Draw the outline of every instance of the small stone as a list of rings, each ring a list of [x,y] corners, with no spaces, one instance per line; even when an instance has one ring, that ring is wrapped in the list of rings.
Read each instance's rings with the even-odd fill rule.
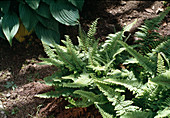
[[[8,98],[12,95],[9,93],[7,93],[6,96]]]
[[[13,93],[10,98],[13,99],[17,98],[17,93]]]

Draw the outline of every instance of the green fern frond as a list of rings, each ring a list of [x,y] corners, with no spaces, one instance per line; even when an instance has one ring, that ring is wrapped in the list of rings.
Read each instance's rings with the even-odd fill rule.
[[[160,74],[164,73],[166,70],[164,65],[164,61],[160,54],[161,53],[158,53],[157,62],[157,73]]]
[[[44,62],[42,63],[44,63],[57,66],[58,67],[59,67],[64,64],[63,62],[54,58],[38,58]]]
[[[159,25],[161,22],[169,12],[170,10],[170,8],[168,8],[163,12],[159,15],[159,16],[152,19],[146,20],[144,21],[144,25],[140,25],[142,26],[137,29],[141,30],[135,33],[135,35],[136,37],[141,38],[135,42],[137,42],[141,44],[139,48],[140,48],[140,53],[145,54],[152,52],[152,49],[155,49],[157,45],[158,45],[163,42],[167,40],[167,38],[161,35],[157,32],[154,30],[158,30]]]
[[[153,115],[149,112],[139,111],[132,111],[134,112],[129,112],[121,116],[120,118],[153,118],[151,116]]]
[[[98,82],[100,81],[96,82],[96,84],[99,89],[107,98],[111,103],[112,101],[112,105],[115,106],[117,103],[118,105],[120,101],[118,100],[122,100],[122,97],[120,93],[115,91],[116,90],[111,87],[102,83],[100,83]]]
[[[55,52],[54,54],[54,49],[53,49],[48,45],[47,44],[42,42],[43,44],[44,49],[45,53],[50,57],[48,58],[55,58],[56,56]]]
[[[133,94],[138,93],[136,94],[143,93],[142,86],[141,82],[140,84],[138,80],[134,80],[120,79],[108,78],[110,79],[105,79],[104,82],[108,82],[116,85],[120,85],[123,86],[133,92]]]
[[[90,26],[88,33],[87,31],[87,36],[89,39],[93,38],[94,34],[95,35],[97,27],[96,28],[99,18],[98,18],[94,21],[93,22]]]
[[[160,74],[154,78],[151,79],[152,82],[159,84],[168,88],[170,88],[170,70],[168,70],[164,73]]]
[[[78,90],[74,91],[74,94],[77,94],[84,97],[88,98],[90,101],[91,102],[93,102],[95,104],[103,104],[108,103],[108,99],[107,101],[106,97],[104,97],[101,93],[100,95],[96,95],[95,93],[87,91],[81,90]]]
[[[102,105],[98,104],[95,104],[96,108],[98,108],[100,113],[101,114],[103,118],[113,118],[113,114],[112,111],[113,113],[114,107],[110,104],[106,104]],[[107,112],[110,111],[111,113]]]
[[[86,74],[81,74],[80,77],[79,76],[76,80],[75,78],[74,81],[69,83],[63,83],[63,87],[75,88],[79,88],[88,86],[89,85],[93,82],[91,78],[89,78],[89,74],[84,73]]]
[[[170,107],[166,107],[165,109],[157,112],[158,114],[153,118],[169,118],[170,116]]]
[[[76,100],[73,99],[75,98],[70,98],[72,97],[68,98],[68,102],[72,105],[74,105],[74,107],[88,107],[93,104],[93,102],[89,102],[88,98],[84,97],[81,97],[81,101],[80,99]]]
[[[122,41],[118,40],[119,43],[126,48],[127,51],[138,60],[139,64],[144,67],[144,68],[150,72],[155,73],[156,71],[156,63],[151,61],[149,58],[143,56],[135,50],[133,49],[125,43]]]
[[[155,52],[160,52],[158,53],[162,52],[166,55],[169,60],[170,60],[170,40],[165,41],[163,42],[154,49]]]

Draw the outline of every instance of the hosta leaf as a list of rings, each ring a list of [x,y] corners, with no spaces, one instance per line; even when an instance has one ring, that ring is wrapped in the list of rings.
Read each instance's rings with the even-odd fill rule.
[[[31,31],[36,25],[38,21],[36,17],[36,15],[33,10],[26,5],[21,3],[20,2],[19,9],[19,14],[22,22],[25,27],[28,31]]]
[[[53,2],[55,1],[53,0],[43,0],[41,1],[49,5]]]
[[[36,8],[36,12],[40,15],[46,18],[50,18],[51,16],[50,10],[48,5],[42,2],[41,2],[39,7],[38,8],[37,10]]]
[[[53,43],[55,40],[55,42],[59,43],[60,39],[60,34],[57,32],[53,30],[49,29],[48,29],[42,25],[43,24],[38,23],[35,28],[35,33],[37,34],[38,38],[40,38],[42,42],[43,42],[48,45],[53,47]]]
[[[58,21],[63,24],[68,25],[77,25],[78,23],[79,16],[78,9],[77,9],[70,3],[66,0],[57,0],[57,1],[50,4],[50,10],[53,17]]]
[[[84,4],[84,0],[67,0],[70,2],[80,10],[82,10],[83,4]]]
[[[7,13],[9,9],[11,1],[7,0],[5,1],[0,1],[0,11],[4,12],[2,13]]]
[[[46,19],[48,18],[44,18],[40,16],[37,17],[38,19],[44,27],[48,27],[47,28],[55,31],[59,33],[59,27],[58,29],[59,25],[58,20],[57,22],[54,18]]]
[[[25,0],[28,5],[33,9],[37,9],[39,6],[40,0]]]
[[[0,37],[4,39],[5,37],[2,30],[2,18],[1,16],[0,23]]]
[[[15,35],[17,32],[19,28],[19,19],[16,13],[12,12],[10,13],[5,14],[2,20],[2,28],[3,32],[5,35],[10,44],[11,46],[12,44],[12,40]]]

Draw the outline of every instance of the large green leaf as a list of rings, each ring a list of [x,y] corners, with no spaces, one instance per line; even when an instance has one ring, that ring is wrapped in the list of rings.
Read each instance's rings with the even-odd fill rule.
[[[36,25],[38,21],[36,17],[36,15],[32,9],[26,5],[21,3],[20,2],[19,9],[19,13],[21,20],[23,24],[29,32],[30,31],[36,26]]]
[[[0,37],[4,39],[5,37],[2,30],[2,17],[0,17]]]
[[[56,2],[52,2],[50,5],[50,10],[53,17],[58,21],[63,24],[68,25],[76,25],[78,24],[79,14],[78,9],[69,2],[66,0],[57,0]]]
[[[41,1],[49,5],[53,2],[55,1],[53,0],[43,0]]]
[[[40,0],[25,0],[28,5],[33,9],[35,10],[36,9],[39,7]]]
[[[0,1],[0,11],[4,12],[2,13],[7,13],[9,9],[10,5],[10,2],[12,2],[8,0],[6,1]]]
[[[84,4],[84,0],[67,0],[70,2],[80,10],[82,10],[83,4]]]
[[[49,10],[49,5],[48,5],[45,3],[41,2],[39,8],[37,9],[36,10],[37,13],[42,16],[46,18],[50,18],[51,17],[50,8]]]
[[[2,20],[2,28],[3,32],[5,35],[10,44],[11,46],[12,44],[12,40],[15,35],[17,32],[19,28],[19,19],[17,15],[15,14],[17,13],[12,12],[10,13],[5,14]]]
[[[56,21],[53,17],[49,19],[39,16],[37,17],[38,19],[41,23],[42,24],[49,29],[53,30],[57,32],[59,32],[59,27],[58,29],[59,25],[58,21]]]
[[[39,39],[41,39],[42,42],[48,45],[53,47],[53,43],[54,41],[58,43],[60,42],[60,34],[57,32],[53,30],[49,29],[45,27],[40,23],[38,23],[35,28],[35,32],[37,35]]]

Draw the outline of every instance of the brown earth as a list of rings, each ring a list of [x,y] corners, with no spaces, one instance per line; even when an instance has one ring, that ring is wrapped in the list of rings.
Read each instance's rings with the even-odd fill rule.
[[[78,117],[85,118],[101,118],[101,116],[94,106],[91,106],[87,108],[83,108],[65,109],[65,107],[68,103],[63,98],[55,99],[43,99],[34,97],[36,94],[44,92],[49,90],[53,88],[43,84],[43,78],[50,75],[56,71],[57,71],[57,68],[53,66],[44,66],[36,64],[41,61],[37,58],[46,57],[41,42],[36,37],[31,41],[26,41],[20,44],[17,40],[13,40],[13,45],[14,46],[10,47],[8,41],[0,39],[0,118],[4,118],[8,115],[8,118],[29,118],[33,117],[40,118],[78,118]],[[100,18],[96,35],[97,39],[99,37],[101,42],[106,40],[106,36],[110,33],[121,30],[123,26],[130,23],[137,18],[138,22],[135,26],[131,31],[132,35],[137,30],[136,28],[142,24],[145,19],[149,19],[154,17],[158,15],[166,6],[164,6],[162,1],[124,1],[102,0],[103,1],[95,0],[93,1],[89,0],[85,0],[85,4],[81,13],[81,17],[80,21],[84,30],[87,31],[89,26],[96,18]],[[64,35],[70,35],[76,45],[77,43],[76,37],[78,34],[78,27],[66,27],[61,24],[61,39],[63,39]],[[163,35],[170,35],[170,18],[168,14],[165,19],[162,23],[159,32]],[[132,36],[128,41],[129,44],[133,44],[134,39]],[[2,113],[2,107],[6,111]]]

